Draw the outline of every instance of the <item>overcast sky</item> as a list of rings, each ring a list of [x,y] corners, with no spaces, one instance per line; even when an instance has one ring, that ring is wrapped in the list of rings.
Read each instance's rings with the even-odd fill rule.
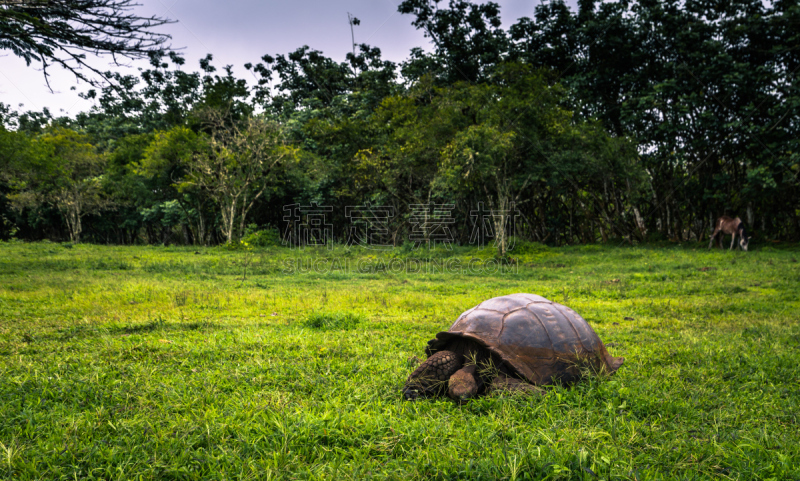
[[[351,13],[361,20],[361,24],[355,27],[355,43],[366,43],[381,48],[384,58],[398,62],[404,60],[412,47],[430,48],[428,40],[410,24],[414,17],[397,13],[397,6],[402,0],[299,0],[285,1],[231,0],[225,2],[206,0],[140,0],[139,14],[172,18],[178,22],[164,27],[161,30],[172,35],[172,46],[180,48],[187,61],[184,70],[199,71],[198,60],[208,53],[214,54],[214,66],[233,65],[236,76],[254,79],[242,66],[247,62],[257,63],[263,54],[287,53],[307,44],[340,62],[351,49],[351,38],[347,14]],[[79,98],[77,93],[89,89],[85,84],[76,84],[74,76],[54,66],[50,69],[53,92],[49,91],[37,66],[27,67],[24,61],[6,51],[0,51],[0,101],[15,107],[24,103],[22,110],[40,110],[44,107],[50,108],[54,115],[73,114],[90,108],[92,104]],[[516,22],[519,17],[531,17],[539,0],[496,0],[500,5],[505,28]],[[105,70],[109,60],[97,59],[92,64]],[[142,61],[131,66],[127,71],[133,73],[136,67],[147,67],[147,61]],[[575,8],[576,0],[566,2]]]

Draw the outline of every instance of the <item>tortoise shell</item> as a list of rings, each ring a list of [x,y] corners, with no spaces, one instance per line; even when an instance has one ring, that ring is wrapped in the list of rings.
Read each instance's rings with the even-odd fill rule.
[[[581,367],[588,366],[598,372],[614,373],[622,364],[625,358],[611,356],[591,326],[572,309],[537,295],[527,294],[513,294],[487,300],[461,314],[446,332],[439,332],[426,348],[428,356],[446,347],[455,338],[471,339],[484,346],[500,358],[505,365],[533,384],[547,384],[557,380],[568,383],[581,378]]]

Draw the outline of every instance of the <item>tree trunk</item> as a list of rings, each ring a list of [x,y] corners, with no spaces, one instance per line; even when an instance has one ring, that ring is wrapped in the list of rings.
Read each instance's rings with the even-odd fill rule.
[[[81,220],[80,205],[67,205],[63,214],[65,222],[67,225],[71,243],[80,243],[80,236],[82,229]]]
[[[235,219],[235,213],[236,203],[235,199],[231,199],[228,204],[221,209],[222,220],[222,224],[221,228],[223,236],[225,236],[227,244],[232,243],[234,231]]]
[[[640,240],[644,241],[646,234],[646,227],[642,216],[637,206],[633,205],[633,210],[635,219],[640,235]]]
[[[666,211],[666,223],[665,228],[666,226],[665,233],[667,238],[670,239],[672,238],[672,234],[671,215],[669,204],[668,203],[665,205]]]
[[[198,222],[197,224],[198,230],[196,242],[200,245],[207,246],[208,242],[206,232],[205,220],[201,209],[202,205],[198,207]]]

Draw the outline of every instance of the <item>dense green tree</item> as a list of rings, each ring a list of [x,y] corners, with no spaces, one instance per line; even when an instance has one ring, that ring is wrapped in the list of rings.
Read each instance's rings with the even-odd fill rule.
[[[222,220],[220,227],[225,240],[229,243],[241,237],[247,224],[247,216],[254,205],[265,193],[273,182],[282,163],[296,154],[294,149],[287,145],[280,124],[257,117],[249,117],[231,120],[229,111],[210,109],[199,114],[209,132],[207,148],[198,150],[186,164],[186,176],[179,185],[181,189],[193,188],[202,190],[217,206]]]
[[[580,1],[576,12],[559,0],[536,5],[533,17],[520,19],[506,31],[501,26],[499,5],[489,2],[404,0],[397,8],[432,40],[432,52],[414,49],[399,71],[374,47],[357,44],[341,63],[307,46],[244,66],[256,74],[256,86],[234,76],[230,65],[218,73],[210,54],[200,62],[200,72],[184,72],[182,57],[149,49],[150,67],[133,76],[107,74],[113,85],[83,95],[98,102],[95,108],[74,118],[54,118],[49,111],[17,113],[0,104],[0,210],[6,235],[13,229],[24,238],[61,237],[66,225],[73,237],[97,241],[206,244],[237,239],[250,221],[265,227],[281,225],[284,204],[315,203],[333,206],[334,237],[344,241],[352,226],[345,207],[370,204],[394,207],[389,232],[395,245],[408,238],[421,205],[455,204],[455,240],[468,243],[472,235],[472,212],[481,203],[497,213],[517,209],[516,236],[555,244],[663,235],[679,240],[702,238],[716,215],[738,214],[765,236],[800,237],[800,97],[796,72],[800,63],[800,5],[787,1],[736,0],[724,3],[700,0]],[[491,216],[502,256],[507,218]],[[5,6],[2,14],[31,10]],[[10,199],[25,209],[9,211]],[[74,202],[55,193],[73,192]]]
[[[213,56],[209,54],[199,62],[204,74],[202,78],[202,95],[192,107],[193,111],[200,113],[200,124],[205,121],[203,115],[211,111],[225,112],[224,119],[230,126],[241,119],[248,117],[254,112],[254,106],[249,102],[250,90],[245,80],[236,78],[233,74],[231,64],[223,68],[225,75],[212,75],[217,69],[211,64]]]
[[[21,177],[25,164],[36,155],[35,149],[30,137],[19,132],[7,130],[4,125],[0,123],[0,238],[6,238],[16,232],[14,220],[15,216],[11,211],[11,204],[9,196],[24,183]]]
[[[203,92],[204,80],[199,72],[183,72],[184,58],[171,51],[167,56],[156,53],[150,54],[150,68],[142,70],[138,76],[109,72],[108,76],[115,81],[113,85],[106,86],[99,90],[92,89],[80,95],[86,99],[96,99],[98,103],[88,112],[80,112],[70,126],[91,134],[96,142],[103,144],[106,149],[114,150],[113,140],[129,135],[134,135],[161,130],[167,130],[176,125],[184,125],[188,122],[191,110],[198,103]],[[206,83],[212,83],[214,79],[207,79]],[[207,56],[204,61],[211,61]],[[209,68],[209,63],[203,63]]]
[[[442,152],[442,174],[445,182],[461,193],[460,198],[472,198],[486,203],[492,214],[493,229],[499,255],[505,256],[510,219],[515,210],[531,204],[528,212],[540,212],[534,217],[545,218],[550,203],[564,203],[570,219],[564,237],[567,242],[595,240],[595,225],[602,231],[610,230],[623,237],[636,233],[636,216],[618,203],[614,211],[609,213],[609,200],[600,193],[618,190],[620,185],[639,190],[641,174],[637,171],[635,145],[625,139],[614,139],[593,123],[574,120],[571,113],[561,106],[565,93],[559,85],[549,86],[545,75],[524,64],[505,64],[498,67],[490,84],[455,84],[442,99],[443,111],[440,117],[452,119],[460,127]],[[549,227],[542,225],[543,236]]]
[[[344,103],[350,106],[350,112],[366,109],[374,109],[383,97],[392,93],[395,87],[395,63],[382,59],[380,49],[360,43],[356,52],[347,54],[345,62],[337,62],[318,51],[304,46],[287,55],[264,55],[261,62],[254,65],[249,63],[244,66],[259,75],[258,85],[254,89],[255,100],[271,112],[281,116],[288,117],[302,110],[320,110],[340,104],[334,108],[342,109]],[[275,75],[280,82],[271,90],[269,84]],[[346,102],[341,101],[346,97]]]
[[[598,118],[615,136],[630,135],[638,140],[642,162],[648,173],[651,194],[638,202],[651,229],[681,240],[691,233],[696,239],[709,229],[709,222],[722,213],[740,214],[752,224],[760,216],[762,226],[777,214],[790,221],[782,225],[799,225],[793,204],[797,187],[791,172],[797,122],[796,77],[790,68],[798,36],[788,25],[798,26],[797,7],[778,2],[770,6],[749,0],[721,3],[697,1],[595,2],[588,0],[579,2],[580,11],[571,13],[562,2],[554,2],[537,7],[535,19],[525,19],[510,29],[515,45],[514,56],[532,64],[553,69],[570,91],[571,108],[585,118]]]
[[[209,220],[212,200],[201,188],[190,183],[188,176],[196,156],[208,151],[208,137],[204,134],[198,134],[186,127],[177,126],[167,131],[158,131],[151,136],[152,140],[143,152],[142,158],[133,164],[133,172],[143,178],[153,200],[138,207],[145,219],[155,223],[162,231],[160,242],[165,243],[172,228],[178,224],[189,225],[192,240],[195,244],[206,245],[211,242],[213,221]],[[180,215],[170,213],[179,209]]]
[[[570,112],[561,106],[565,92],[558,86],[550,86],[546,75],[522,64],[506,64],[497,66],[490,82],[478,84],[460,82],[448,87],[435,87],[432,77],[426,77],[405,95],[387,98],[372,117],[375,143],[357,153],[350,176],[368,192],[386,192],[403,219],[410,205],[462,202],[462,220],[470,219],[469,212],[483,202],[494,215],[490,215],[500,255],[505,255],[511,212],[523,206],[543,221],[536,227],[538,239],[548,238],[548,217],[554,203],[565,202],[581,211],[574,218],[575,233],[569,230],[561,234],[569,243],[575,238],[592,241],[596,230],[621,236],[641,235],[637,217],[627,204],[608,198],[609,193],[624,189],[623,196],[641,191],[642,173],[637,167],[635,147],[629,140],[609,137],[595,122],[575,122]],[[580,232],[578,224],[588,223]],[[573,200],[583,197],[582,204]]]
[[[500,8],[495,2],[473,3],[466,0],[449,0],[448,8],[439,8],[440,0],[405,0],[397,7],[400,13],[414,15],[413,25],[434,43],[434,52],[428,55],[420,49],[412,50],[410,58],[402,67],[403,76],[407,79],[413,81],[426,74],[432,74],[444,84],[450,84],[461,81],[479,81],[487,79],[495,67],[507,58],[510,45],[508,35],[501,27]]]
[[[114,140],[112,149],[106,154],[108,159],[104,186],[107,197],[115,208],[111,211],[107,211],[93,220],[93,231],[104,232],[104,241],[128,244],[132,244],[138,241],[139,233],[142,228],[147,229],[140,211],[156,203],[159,190],[151,185],[146,177],[137,174],[136,170],[144,155],[146,149],[153,139],[153,134],[131,134]]]
[[[109,204],[103,196],[103,179],[105,158],[97,153],[95,148],[84,135],[68,129],[55,128],[39,136],[34,142],[33,146],[9,169],[14,193],[9,196],[12,203],[17,209],[36,208],[43,203],[53,205],[61,215],[68,230],[71,242],[79,242],[83,231],[82,221],[85,216],[99,210]]]

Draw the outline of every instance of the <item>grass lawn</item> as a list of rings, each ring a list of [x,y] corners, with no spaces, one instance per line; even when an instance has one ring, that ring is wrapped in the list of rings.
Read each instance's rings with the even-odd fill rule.
[[[0,479],[370,479],[798,479],[800,474],[800,250],[760,248],[748,253],[708,250],[703,246],[585,247],[550,248],[529,244],[516,248],[516,265],[463,269],[491,257],[491,250],[437,250],[431,263],[407,272],[397,268],[423,252],[324,249],[301,252],[277,247],[251,251],[162,247],[118,247],[0,242]],[[460,406],[446,399],[405,402],[399,391],[427,342],[461,313],[486,298],[517,292],[538,294],[571,307],[590,322],[613,355],[627,360],[611,379],[589,379],[571,387],[548,386],[544,397],[491,395]]]

